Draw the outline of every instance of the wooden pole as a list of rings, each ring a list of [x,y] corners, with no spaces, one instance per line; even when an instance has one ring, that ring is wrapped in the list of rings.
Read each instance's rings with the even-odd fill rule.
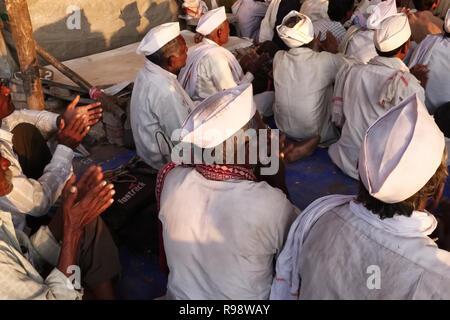
[[[26,0],[5,0],[6,8],[10,22],[12,34],[17,52],[22,75],[24,89],[27,99],[28,108],[35,110],[44,110],[45,106],[44,97],[40,78],[32,27],[31,21]]]

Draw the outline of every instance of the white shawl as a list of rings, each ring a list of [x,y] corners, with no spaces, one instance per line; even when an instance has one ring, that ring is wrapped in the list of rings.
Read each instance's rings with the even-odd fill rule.
[[[316,200],[305,209],[296,219],[292,225],[283,249],[278,258],[276,265],[276,274],[274,278],[270,295],[270,300],[294,300],[298,299],[300,287],[300,267],[302,263],[301,256],[303,245],[312,227],[322,216],[335,208],[349,203],[349,207],[352,213],[374,227],[399,236],[411,238],[412,237],[425,237],[431,234],[437,226],[437,222],[433,215],[427,212],[414,211],[410,217],[396,215],[392,218],[381,219],[375,214],[366,209],[364,206],[353,201],[355,197],[354,195],[330,195]]]
[[[178,80],[182,87],[191,98],[194,95],[196,87],[198,75],[198,64],[202,58],[208,55],[222,55],[227,59],[235,82],[238,83],[243,79],[243,71],[237,60],[231,52],[224,48],[204,38],[203,42],[189,49],[186,65],[182,68],[178,76]]]
[[[281,0],[272,0],[267,10],[266,14],[261,23],[260,30],[259,38],[259,42],[270,41],[272,40],[274,35],[274,31],[277,15],[278,10]]]
[[[444,40],[446,38],[442,35],[429,35],[420,43],[414,51],[410,59],[409,68],[411,68],[417,64],[428,64],[430,60],[432,51],[434,46]]]

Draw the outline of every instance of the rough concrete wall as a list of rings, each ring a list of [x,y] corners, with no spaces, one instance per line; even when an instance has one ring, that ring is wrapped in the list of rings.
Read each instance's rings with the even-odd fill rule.
[[[178,7],[176,0],[111,0],[107,1],[97,0],[27,0],[34,31],[35,40],[58,59],[65,60],[100,52],[126,45],[140,40],[150,28],[159,24],[177,19]],[[2,11],[4,11],[4,0],[0,0]]]

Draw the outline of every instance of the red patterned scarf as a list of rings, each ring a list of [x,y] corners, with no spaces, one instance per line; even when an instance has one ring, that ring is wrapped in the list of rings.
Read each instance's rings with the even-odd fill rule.
[[[256,177],[252,171],[242,167],[222,165],[210,165],[206,164],[190,165],[185,165],[181,164],[182,167],[193,167],[204,177],[209,180],[217,181],[234,180],[245,180],[256,181]],[[173,162],[168,162],[158,173],[155,189],[158,214],[160,209],[160,199],[165,179],[168,173],[174,168],[179,166]],[[159,237],[160,259],[160,268],[167,274],[169,272],[166,259],[162,234],[162,224],[158,219],[159,229]]]

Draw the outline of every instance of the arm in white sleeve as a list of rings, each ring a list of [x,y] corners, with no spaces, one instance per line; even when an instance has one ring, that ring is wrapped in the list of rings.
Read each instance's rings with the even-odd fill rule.
[[[16,110],[10,115],[4,119],[4,122],[11,132],[19,123],[28,123],[36,126],[39,131],[44,135],[54,132],[58,129],[56,121],[59,115],[58,114],[46,111],[28,110],[25,109],[21,110]]]
[[[11,206],[11,211],[18,212],[35,216],[40,216],[45,215],[60,195],[61,191],[72,172],[73,151],[69,148],[63,145],[58,145],[50,163],[44,169],[43,175],[37,180],[28,178],[22,173],[12,178],[13,189],[11,193],[1,199],[2,205],[8,202],[6,205]]]

